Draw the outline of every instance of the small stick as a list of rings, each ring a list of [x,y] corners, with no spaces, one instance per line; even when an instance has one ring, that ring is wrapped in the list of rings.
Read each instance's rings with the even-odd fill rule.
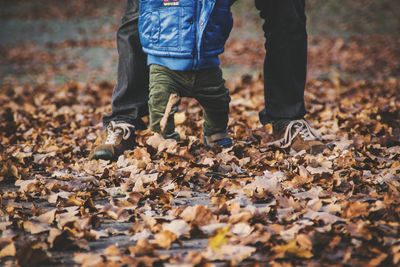
[[[179,102],[180,98],[177,94],[171,94],[169,98],[169,100],[167,104],[166,109],[160,123],[161,132],[164,133],[172,108]]]

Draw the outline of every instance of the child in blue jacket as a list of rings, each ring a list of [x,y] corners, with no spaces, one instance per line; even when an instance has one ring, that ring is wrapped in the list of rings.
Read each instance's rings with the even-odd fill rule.
[[[139,30],[141,42],[144,50],[147,54],[150,67],[150,91],[149,100],[150,126],[153,131],[160,133],[166,138],[179,139],[179,135],[175,132],[174,118],[173,114],[177,109],[179,102],[179,97],[193,97],[200,103],[204,111],[204,141],[205,145],[227,147],[232,145],[232,141],[227,134],[227,128],[230,98],[220,67],[219,55],[223,53],[225,44],[232,29],[233,21],[231,10],[232,0],[141,0],[140,5]]]

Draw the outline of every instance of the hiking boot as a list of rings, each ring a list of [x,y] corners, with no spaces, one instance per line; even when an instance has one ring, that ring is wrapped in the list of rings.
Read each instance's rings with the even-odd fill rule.
[[[269,143],[268,145],[284,149],[287,148],[291,148],[297,152],[304,150],[309,153],[314,155],[317,154],[322,153],[326,146],[321,140],[318,133],[312,128],[306,120],[300,119],[301,120],[286,121],[284,120],[273,123],[273,134],[276,141]]]
[[[210,136],[208,136],[204,135],[204,144],[208,147],[213,147],[217,146],[223,148],[227,148],[232,146],[233,144],[233,142],[231,138],[230,139],[226,133],[217,133]]]
[[[115,160],[122,154],[127,150],[132,150],[136,145],[135,140],[135,136],[134,132],[135,128],[133,125],[127,123],[117,122],[111,121],[107,127],[102,140],[101,144],[95,147],[90,156],[90,159]]]

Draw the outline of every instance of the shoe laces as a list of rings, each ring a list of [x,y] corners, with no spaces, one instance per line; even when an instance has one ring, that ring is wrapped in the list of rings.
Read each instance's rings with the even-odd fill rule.
[[[283,137],[282,138],[268,144],[270,146],[276,146],[282,148],[287,148],[291,146],[293,142],[294,139],[299,135],[305,141],[311,141],[320,139],[320,137],[318,133],[314,130],[306,120],[302,119],[298,120],[294,120],[289,123],[286,127],[286,129]]]
[[[131,131],[134,127],[134,126],[128,123],[117,123],[113,121],[111,121],[108,126],[107,129],[107,137],[105,143],[106,144],[114,145],[116,144],[118,140],[126,140],[130,137],[132,132]]]

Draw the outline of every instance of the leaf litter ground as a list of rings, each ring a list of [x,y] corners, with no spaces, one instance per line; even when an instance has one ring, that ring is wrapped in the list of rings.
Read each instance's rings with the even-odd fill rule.
[[[223,150],[208,150],[200,143],[197,133],[201,132],[201,111],[196,102],[186,100],[177,116],[178,128],[185,141],[179,144],[144,131],[138,135],[139,148],[124,155],[115,163],[86,160],[102,128],[95,119],[102,114],[104,102],[111,88],[108,84],[92,85],[68,84],[58,87],[5,87],[2,99],[2,139],[1,246],[0,255],[5,264],[16,259],[20,265],[68,262],[72,260],[86,266],[109,265],[152,265],[158,263],[200,265],[214,261],[232,264],[258,262],[268,262],[279,266],[287,263],[304,265],[311,264],[394,265],[400,261],[399,226],[399,111],[398,79],[372,82],[358,81],[339,85],[329,80],[310,80],[307,98],[310,108],[309,119],[328,141],[330,147],[320,155],[270,150],[265,143],[271,140],[270,127],[257,126],[257,107],[261,107],[262,83],[260,79],[246,77],[233,87],[230,131],[236,142],[234,148]]]

